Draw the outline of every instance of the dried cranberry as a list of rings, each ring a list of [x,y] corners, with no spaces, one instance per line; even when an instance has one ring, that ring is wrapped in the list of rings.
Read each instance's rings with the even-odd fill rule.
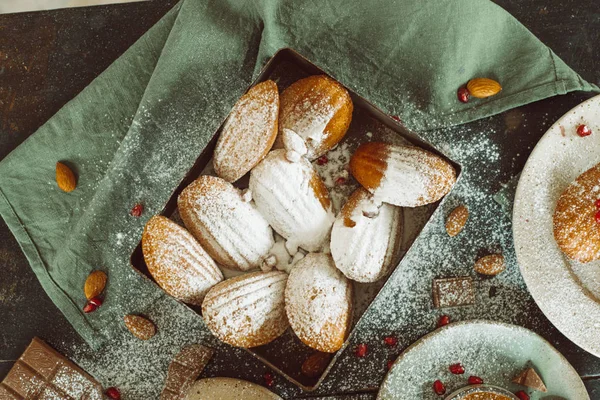
[[[103,304],[103,300],[99,297],[94,297],[90,299],[89,298],[88,303],[89,303],[97,307],[99,307]]]
[[[596,208],[600,209],[600,199],[597,199],[595,203]]]
[[[463,374],[464,374],[465,370],[463,366],[459,363],[457,363],[449,366],[449,369],[451,373],[456,375]]]
[[[469,100],[470,94],[467,88],[466,87],[462,87],[458,89],[457,94],[458,100],[463,103],[467,103]]]
[[[121,399],[121,395],[119,390],[115,387],[110,387],[106,389],[105,393],[108,398],[115,400],[119,400]]]
[[[450,319],[449,316],[445,315],[441,315],[436,326],[441,327],[446,325],[450,323]]]
[[[325,154],[317,159],[317,164],[321,166],[327,164],[328,162],[328,158]]]
[[[392,367],[395,361],[396,360],[388,360],[387,363],[387,370],[390,370]]]
[[[97,306],[89,302],[83,307],[83,311],[86,313],[90,313],[94,311],[98,308]]]
[[[600,210],[598,210],[595,215],[595,221],[600,224]]]
[[[365,357],[367,353],[368,349],[368,347],[366,344],[362,343],[358,345],[357,345],[355,349],[355,355],[358,357]]]
[[[516,392],[515,395],[521,400],[530,400],[530,396],[524,391],[521,390],[521,391]]]
[[[433,384],[433,388],[434,392],[438,395],[444,395],[446,391],[446,387],[445,386],[440,380],[436,380]]]
[[[479,377],[475,376],[469,376],[468,381],[469,384],[472,385],[478,385],[483,384],[483,380]]]
[[[585,137],[591,135],[592,133],[591,129],[586,125],[584,124],[582,124],[578,126],[576,131],[579,136],[581,137]]]
[[[395,115],[392,115],[391,118],[400,123],[402,123],[401,118],[400,120],[399,116]]]
[[[396,337],[392,336],[388,336],[384,338],[384,343],[388,346],[392,347],[396,345],[398,343],[398,339]]]
[[[131,208],[130,214],[135,217],[140,217],[142,214],[144,209],[143,204],[139,203],[136,203],[132,209]]]
[[[338,177],[335,181],[335,184],[339,186],[340,185],[342,185],[346,183],[346,178],[342,177]]]
[[[267,372],[263,375],[264,381],[266,386],[269,387],[273,386],[274,382],[274,377],[272,373],[268,372]]]

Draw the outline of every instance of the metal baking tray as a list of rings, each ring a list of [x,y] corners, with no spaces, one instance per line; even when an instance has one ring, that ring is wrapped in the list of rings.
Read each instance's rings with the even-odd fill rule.
[[[431,151],[447,159],[455,168],[458,176],[461,170],[460,166],[403,126],[399,121],[386,114],[358,94],[347,88],[351,96],[354,107],[353,118],[348,133],[338,146],[347,146],[351,151],[361,143],[374,140],[411,144]],[[337,353],[332,355],[327,367],[320,376],[310,378],[301,374],[301,367],[306,358],[316,351],[305,346],[289,328],[281,337],[266,345],[246,350],[273,370],[308,392],[316,390],[348,344],[348,339]],[[265,65],[256,79],[248,89],[257,83],[270,79],[275,81],[281,91],[297,80],[310,75],[324,74],[333,77],[292,49],[285,48],[279,50]],[[175,190],[162,210],[161,214],[177,221],[177,197],[185,187],[210,167],[214,148],[223,125],[221,124],[188,173]],[[402,248],[404,255],[441,202],[412,209],[404,209],[404,230]],[[400,258],[396,266],[388,276],[375,283],[361,284],[354,282],[355,289],[354,314],[351,335],[362,315],[374,300],[389,277],[402,263]],[[153,281],[144,261],[140,242],[130,257],[132,267],[145,277]],[[350,175],[348,182],[343,188],[346,197],[358,185]],[[236,182],[236,186],[243,187],[247,184],[247,176]],[[200,308],[187,305],[199,314]]]

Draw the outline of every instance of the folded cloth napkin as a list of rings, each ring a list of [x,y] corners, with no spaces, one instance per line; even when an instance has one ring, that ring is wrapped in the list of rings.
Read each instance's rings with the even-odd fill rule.
[[[122,56],[34,134],[0,163],[0,212],[17,239],[43,287],[79,333],[93,348],[98,348],[116,332],[123,315],[134,311],[152,315],[152,308],[169,302],[174,309],[183,307],[131,270],[128,258],[139,241],[145,221],[159,211],[234,104],[264,63],[280,48],[291,47],[390,114],[399,115],[406,125],[416,130],[438,128],[482,118],[539,99],[576,90],[599,90],[586,82],[504,10],[489,1],[455,0],[375,0],[366,2],[282,0],[233,1],[183,0]],[[81,310],[85,302],[82,286],[90,270],[105,269],[109,276],[105,303],[100,312],[84,314]],[[502,83],[503,92],[489,99],[464,104],[457,101],[456,90],[472,77],[491,77]],[[56,161],[66,161],[78,174],[78,188],[70,194],[57,189],[54,179]],[[128,215],[136,202],[143,202],[146,210],[140,219]],[[200,319],[196,314],[183,312],[179,318]]]

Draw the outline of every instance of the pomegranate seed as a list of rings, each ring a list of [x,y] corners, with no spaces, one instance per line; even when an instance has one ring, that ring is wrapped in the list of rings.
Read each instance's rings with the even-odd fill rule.
[[[521,390],[521,391],[516,392],[515,395],[521,400],[530,400],[530,396],[524,391]]]
[[[97,306],[89,302],[83,307],[83,311],[86,313],[90,313],[94,311],[98,308]]]
[[[136,203],[132,209],[131,208],[130,214],[135,217],[139,217],[142,215],[144,208],[142,204],[140,203]]]
[[[115,387],[108,387],[110,388],[106,389],[105,393],[110,399],[119,400],[121,399],[121,395],[119,390]]]
[[[322,165],[324,165],[328,163],[328,158],[325,154],[317,159],[317,164],[321,166]]]
[[[464,374],[465,370],[463,366],[459,363],[457,363],[449,366],[449,369],[451,373],[456,375],[460,374]]]
[[[582,124],[578,126],[576,131],[579,136],[581,137],[585,137],[591,135],[592,133],[591,129],[586,125]]]
[[[391,118],[400,123],[402,122],[400,118],[396,115],[392,115]]]
[[[91,304],[97,308],[101,306],[103,303],[102,299],[99,297],[95,297],[93,298],[88,300],[88,303]]]
[[[597,199],[595,203],[596,208],[600,209],[600,199]]]
[[[387,370],[390,370],[392,367],[395,361],[396,360],[388,360],[387,365]]]
[[[440,380],[436,380],[433,384],[433,388],[434,392],[438,395],[444,395],[446,391],[446,387],[445,386]]]
[[[395,346],[398,342],[398,340],[396,337],[392,336],[388,336],[384,338],[384,343],[389,346],[391,347]]]
[[[463,103],[467,103],[469,100],[470,95],[468,90],[466,87],[462,87],[458,89],[457,94],[458,100]]]
[[[437,327],[441,327],[446,325],[450,323],[450,319],[449,316],[445,315],[441,315],[439,319],[437,325]]]
[[[363,343],[358,345],[357,346],[355,349],[355,355],[358,357],[365,357],[367,353],[368,349],[367,345]]]
[[[335,184],[338,185],[342,185],[346,183],[346,179],[343,177],[339,177],[335,180]]]
[[[268,372],[266,372],[263,377],[265,382],[265,385],[268,387],[272,387],[274,382],[274,377],[272,373]]]
[[[595,221],[600,224],[600,210],[598,210],[595,215]]]
[[[483,380],[479,377],[475,376],[469,376],[468,381],[469,384],[472,385],[478,385],[483,384]]]

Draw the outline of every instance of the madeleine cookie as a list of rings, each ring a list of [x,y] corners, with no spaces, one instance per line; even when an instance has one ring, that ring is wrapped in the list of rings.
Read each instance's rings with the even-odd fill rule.
[[[581,175],[565,189],[558,200],[553,219],[553,227],[555,240],[563,253],[573,260],[584,263],[600,259],[600,208],[596,205],[600,197],[600,164],[598,164]]]
[[[230,183],[239,179],[263,159],[271,148],[276,138],[278,129],[279,96],[277,86],[274,81],[269,80],[260,83],[253,87],[238,100],[225,123],[215,148],[213,162],[216,174]]]
[[[162,216],[153,216],[146,224],[142,237],[142,248],[144,259],[150,273],[160,287],[172,296],[186,303],[197,305],[201,305],[205,295],[211,287],[223,280],[223,275],[215,263],[201,246],[188,231],[170,220]]]
[[[195,382],[188,391],[184,400],[282,400],[281,398],[262,386],[247,381],[231,378],[219,377],[201,379]]]
[[[330,255],[322,253],[310,253],[296,264],[295,268],[290,273],[285,291],[286,312],[292,329],[304,344],[321,352],[332,353],[340,349],[344,342],[349,332],[352,319],[352,284],[335,266],[333,260]]]
[[[440,157],[428,151],[416,147],[390,144],[379,142],[369,142],[361,145],[355,152],[350,161],[350,170],[359,183],[373,194],[377,200],[404,207],[416,207],[437,201],[448,193],[456,181],[456,173],[452,165]]]
[[[334,80],[324,75],[316,75],[299,80],[283,91],[280,98],[279,131],[276,147],[283,147],[282,134],[284,129],[289,129],[304,139],[307,149],[306,156],[310,159],[318,158],[336,145],[345,135],[352,119],[353,105],[349,94],[346,89]]]
[[[238,276],[227,280],[213,287],[206,296],[202,305],[202,315],[208,327],[214,335],[222,341],[231,345],[245,348],[263,345],[270,342],[280,336],[288,327],[284,302],[284,292],[288,276],[285,272],[277,271],[269,272],[256,272]]]
[[[372,195],[362,187],[354,191],[338,215],[332,229],[331,238],[331,253],[337,267],[348,278],[360,282],[374,282],[385,276],[392,266],[397,262],[402,236],[402,208],[383,203],[379,207],[373,202]]]
[[[334,220],[331,203],[327,189],[315,169],[306,159],[301,157],[294,162],[286,158],[286,150],[273,150],[251,172],[249,185],[258,209],[277,233],[287,239],[287,247],[293,255],[299,246],[308,251],[317,251],[321,249],[327,238]]]
[[[248,192],[242,192],[230,183],[220,178],[205,175],[198,178],[182,191],[177,200],[178,211],[185,225],[217,263],[229,268],[245,271],[259,267],[274,243],[273,232],[269,224],[256,209],[252,203]]]

